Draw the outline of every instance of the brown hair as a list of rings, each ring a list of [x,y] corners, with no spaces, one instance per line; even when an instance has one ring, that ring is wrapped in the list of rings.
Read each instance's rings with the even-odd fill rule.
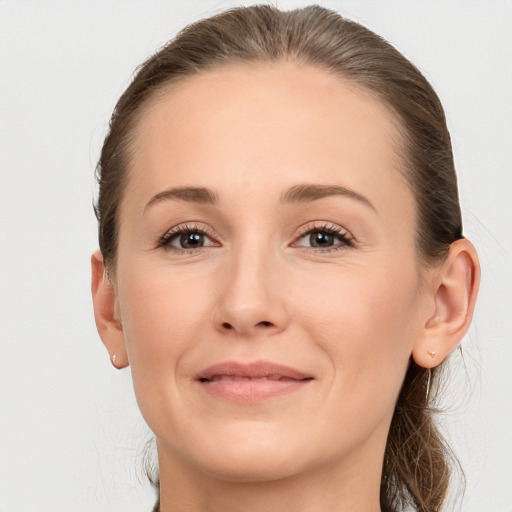
[[[97,168],[100,195],[95,209],[99,224],[99,244],[108,270],[115,270],[119,207],[127,177],[132,133],[139,117],[150,100],[170,85],[205,70],[228,64],[290,60],[322,68],[349,80],[375,95],[394,113],[400,137],[404,174],[417,200],[417,252],[425,265],[437,265],[446,254],[451,243],[462,237],[462,222],[450,139],[442,106],[435,92],[418,69],[386,41],[366,28],[327,9],[316,6],[285,12],[266,5],[236,8],[188,26],[142,65],[115,107]],[[427,389],[434,389],[439,369],[427,370],[418,366],[411,360],[396,407],[386,447],[381,485],[381,506],[383,511],[403,510],[409,506],[420,512],[438,511],[446,496],[450,472],[450,454],[434,422]]]

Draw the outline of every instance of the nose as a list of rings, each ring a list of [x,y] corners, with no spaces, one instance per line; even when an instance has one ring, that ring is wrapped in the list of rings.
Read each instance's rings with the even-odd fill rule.
[[[279,334],[287,328],[289,321],[289,315],[286,306],[283,269],[279,268],[278,256],[272,255],[271,251],[249,249],[232,255],[223,272],[219,277],[222,281],[219,291],[215,314],[215,328],[225,334],[232,334],[244,337],[265,336]]]

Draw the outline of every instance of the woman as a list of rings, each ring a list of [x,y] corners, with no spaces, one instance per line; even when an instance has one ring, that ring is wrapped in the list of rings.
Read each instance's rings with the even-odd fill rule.
[[[100,186],[98,205],[100,248],[92,257],[94,309],[98,330],[116,368],[131,365],[135,392],[142,414],[155,435],[158,453],[160,497],[155,509],[162,512],[220,510],[364,511],[439,510],[445,498],[449,477],[448,455],[429,408],[439,368],[469,329],[479,282],[479,262],[473,246],[463,235],[450,140],[439,99],[418,70],[386,42],[363,27],[318,6],[284,13],[266,5],[232,10],[189,26],[143,65],[116,107],[97,169]]]

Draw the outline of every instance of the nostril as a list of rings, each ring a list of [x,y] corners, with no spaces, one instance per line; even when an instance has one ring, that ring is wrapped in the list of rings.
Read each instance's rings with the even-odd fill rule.
[[[240,322],[240,326],[236,323],[222,322],[219,327],[224,331],[233,331],[241,333],[245,333],[247,329],[254,328],[258,330],[263,329],[261,330],[266,330],[270,328],[274,328],[277,326],[273,322],[269,321],[261,321],[257,323],[245,325],[245,322]]]

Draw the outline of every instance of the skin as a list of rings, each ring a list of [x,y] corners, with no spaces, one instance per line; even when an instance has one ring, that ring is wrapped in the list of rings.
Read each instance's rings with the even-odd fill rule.
[[[446,261],[432,269],[423,268],[415,250],[415,200],[401,173],[395,121],[386,107],[366,92],[322,70],[287,62],[246,67],[230,67],[204,72],[159,95],[147,109],[136,129],[128,182],[121,205],[118,257],[112,286],[105,278],[101,253],[93,254],[93,294],[98,330],[118,368],[131,364],[135,391],[142,414],[156,436],[160,468],[162,512],[239,511],[241,502],[245,511],[378,512],[382,461],[393,408],[411,357],[427,368],[441,363],[462,338],[470,322],[479,278],[478,259],[468,240],[453,243]],[[255,403],[236,404],[210,396],[197,385],[195,374],[209,365],[229,360],[248,362],[266,360],[290,366],[314,377],[307,386],[296,392]],[[310,184],[347,189],[357,194],[337,193],[298,202],[282,202],[283,196],[293,187]],[[183,187],[205,187],[215,192],[216,204],[179,197],[158,197],[165,190]],[[190,232],[205,231],[204,246],[181,250],[179,233],[162,246],[162,237],[180,227]],[[311,245],[328,228],[340,231],[319,248]]]

